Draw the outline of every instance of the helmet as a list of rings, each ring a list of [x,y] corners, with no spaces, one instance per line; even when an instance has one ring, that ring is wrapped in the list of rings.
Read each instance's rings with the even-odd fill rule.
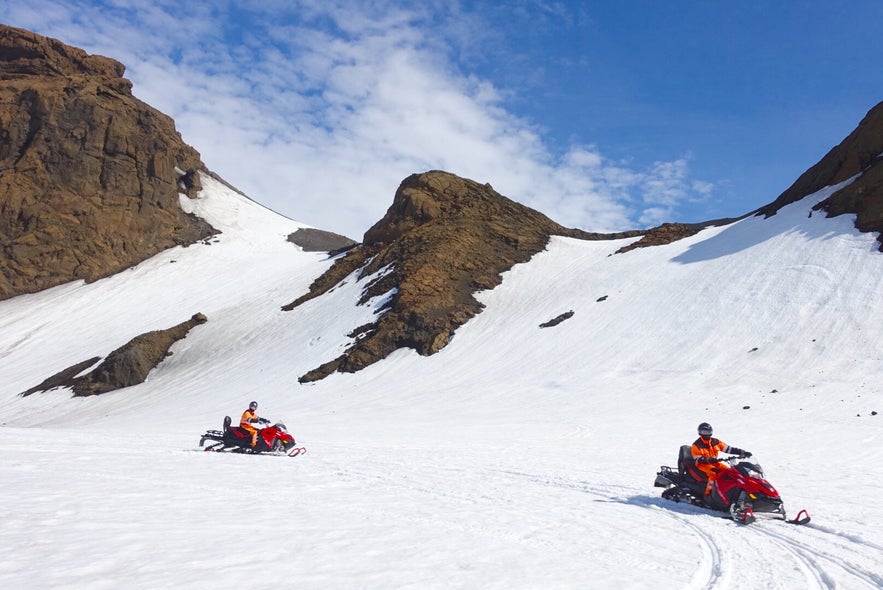
[[[711,425],[707,422],[703,422],[697,427],[697,431],[700,436],[707,437],[711,436],[713,433],[713,429]]]
[[[251,401],[249,405],[249,409],[252,410],[256,410],[258,406],[258,403],[255,401]]]

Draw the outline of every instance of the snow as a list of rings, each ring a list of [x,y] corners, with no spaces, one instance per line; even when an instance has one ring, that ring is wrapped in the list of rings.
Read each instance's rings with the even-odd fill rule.
[[[284,238],[300,227],[206,177],[198,201],[181,203],[223,231],[205,243],[169,250],[123,273],[88,285],[78,282],[0,303],[0,588],[201,588],[245,584],[305,588],[883,588],[883,519],[878,498],[883,466],[883,383],[883,334],[873,320],[883,316],[883,259],[873,235],[856,233],[851,216],[828,219],[808,211],[835,186],[787,207],[769,219],[753,217],[665,246],[611,255],[629,240],[596,243],[555,237],[545,251],[505,274],[502,286],[479,295],[486,309],[458,331],[448,348],[429,358],[404,350],[354,375],[334,375],[318,383],[298,385],[298,376],[341,353],[352,329],[373,319],[383,299],[356,306],[365,281],[351,277],[330,294],[283,312],[332,261],[324,254],[306,253]],[[814,518],[805,528],[766,520],[744,528],[704,510],[664,501],[652,484],[659,465],[674,465],[679,445],[691,442],[701,421],[710,421],[721,439],[754,452],[793,516],[804,507]],[[74,399],[68,390],[18,396],[53,373],[90,357],[107,354],[137,334],[178,324],[199,311],[208,316],[141,385],[96,397]],[[260,401],[259,414],[284,421],[308,453],[295,459],[203,453],[196,444],[203,431],[220,427],[224,414],[237,418],[251,399]],[[571,309],[573,317],[550,329],[538,325]]]

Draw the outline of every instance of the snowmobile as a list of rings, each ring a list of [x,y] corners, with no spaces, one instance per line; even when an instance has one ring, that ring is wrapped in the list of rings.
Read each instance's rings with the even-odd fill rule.
[[[297,447],[295,439],[288,431],[284,423],[280,422],[270,425],[270,421],[262,418],[258,422],[265,427],[259,429],[255,446],[251,445],[252,437],[251,433],[241,427],[233,426],[230,416],[224,417],[222,430],[207,430],[200,438],[199,446],[203,447],[207,439],[216,442],[204,448],[205,451],[244,453],[258,454],[262,453],[293,456],[294,457],[307,451],[304,447]]]
[[[762,468],[754,458],[735,456],[716,460],[725,465],[718,474],[710,494],[704,495],[708,477],[697,466],[689,445],[683,445],[680,449],[676,469],[661,465],[653,486],[663,488],[662,497],[677,502],[685,501],[694,505],[728,513],[734,521],[744,524],[750,524],[760,515],[778,518],[792,524],[807,524],[811,519],[805,510],[801,510],[793,521],[787,519],[783,502],[775,488],[765,479]]]

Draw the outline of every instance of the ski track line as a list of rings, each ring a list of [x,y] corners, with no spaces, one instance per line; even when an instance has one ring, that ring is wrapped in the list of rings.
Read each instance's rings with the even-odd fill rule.
[[[791,555],[798,564],[799,569],[803,572],[809,582],[810,579],[815,580],[818,588],[833,590],[837,585],[835,581],[829,577],[826,571],[814,560],[806,554],[806,552],[798,548],[795,544],[785,543],[775,540],[775,535],[766,535],[774,538],[773,543],[781,550]]]
[[[31,339],[36,334],[40,332],[49,322],[45,322],[25,332],[14,341],[7,345],[0,353],[0,360],[15,352],[21,346]]]
[[[636,490],[623,486],[612,485],[602,486],[579,480],[574,480],[559,476],[546,476],[506,469],[490,469],[487,473],[500,473],[522,479],[527,479],[532,483],[555,487],[555,488],[572,490],[584,493],[607,500],[620,500],[621,498],[610,492],[613,490],[619,490],[630,493]]]
[[[340,476],[365,480],[373,480],[388,486],[406,488],[431,497],[443,497],[473,505],[489,502],[496,503],[511,503],[514,499],[493,494],[460,494],[447,486],[428,486],[426,478],[406,475],[413,472],[413,465],[407,462],[379,460],[364,461],[360,467],[351,466],[341,467],[327,461],[322,461]],[[842,568],[849,574],[873,588],[883,587],[883,578],[852,564],[841,563],[837,558],[817,550],[807,549],[799,543],[782,534],[767,530],[766,527],[751,527],[771,539],[775,546],[790,556],[806,579],[807,588],[832,589],[838,585],[814,557],[820,557]],[[688,528],[699,541],[702,559],[689,588],[708,590],[727,588],[727,573],[723,568],[724,554],[715,537],[688,517],[667,511],[657,505],[649,505],[659,513]],[[621,497],[612,492],[619,489],[627,494],[636,490],[622,486],[602,486],[554,475],[545,475],[509,469],[491,468],[482,470],[487,474],[500,474],[539,485],[580,492],[605,500],[622,501]],[[442,483],[449,481],[449,477],[440,475],[442,471],[461,473],[468,470],[447,465],[439,469],[429,467],[433,480]],[[444,526],[449,529],[473,533],[477,531],[458,523],[433,520],[434,524]],[[840,538],[852,546],[858,542],[851,537],[818,527],[814,527],[821,532]],[[500,535],[500,531],[481,530],[485,534],[490,534],[496,538],[522,542],[526,539],[510,535]],[[425,521],[425,517],[413,516],[408,519],[415,523]]]
[[[842,532],[825,526],[814,523],[810,523],[806,525],[806,528],[838,538],[838,540],[845,541],[851,544],[856,544],[866,546],[880,552],[883,557],[883,546],[874,543],[866,540],[860,536],[856,534]]]
[[[430,473],[435,474],[438,485],[432,486],[427,485],[429,478],[404,475],[408,469],[390,469],[395,466],[408,467],[407,463],[386,462],[374,460],[369,465],[363,464],[357,468],[350,467],[342,468],[330,463],[333,472],[338,476],[359,481],[369,480],[392,489],[405,489],[424,495],[429,498],[441,498],[471,506],[477,509],[484,505],[512,505],[518,499],[491,493],[481,494],[456,492],[444,484],[451,482],[450,478],[438,475],[441,470],[431,469]],[[398,511],[387,510],[390,519],[404,520],[416,525],[428,525],[470,535],[492,538],[499,542],[539,549],[560,552],[563,548],[558,544],[535,538],[525,538],[521,533],[499,528],[490,528],[472,523],[468,520],[440,517],[437,513],[430,516],[412,513],[405,515]],[[463,472],[467,469],[447,469],[447,471]]]
[[[756,529],[764,535],[774,539],[780,547],[797,555],[808,564],[813,564],[813,567],[818,569],[823,576],[822,580],[826,583],[826,588],[837,588],[836,582],[829,577],[828,573],[817,564],[817,558],[822,559],[839,568],[857,580],[872,588],[883,588],[883,574],[877,574],[851,562],[825,552],[817,548],[808,545],[802,540],[796,540],[783,533],[774,531],[764,527]],[[852,546],[847,548],[854,554],[857,547]],[[870,560],[874,563],[874,556]]]
[[[728,587],[726,573],[723,568],[723,553],[716,539],[701,526],[693,522],[693,518],[666,511],[657,505],[650,505],[645,507],[654,509],[660,514],[673,520],[691,530],[692,534],[699,540],[704,559],[694,577],[694,582],[688,587],[707,590]],[[562,488],[572,489],[601,498],[615,500],[622,499],[610,493],[616,488],[628,492],[635,490],[621,486],[596,486],[583,481],[574,481],[561,478],[539,476],[527,473],[508,470],[498,470],[514,476],[528,479],[534,482]],[[778,546],[792,557],[807,583],[806,588],[830,589],[836,587],[823,568],[818,565],[814,560],[793,547],[776,542]],[[771,579],[769,583],[774,584],[775,579]]]
[[[658,508],[659,513],[675,521],[689,529],[700,542],[703,558],[691,581],[690,588],[709,590],[719,587],[724,587],[725,580],[723,566],[723,555],[720,547],[714,537],[702,528],[685,517],[672,513],[664,512]]]
[[[785,553],[795,561],[798,569],[805,578],[806,584],[800,588],[808,589],[815,588],[822,590],[829,590],[837,588],[837,584],[817,562],[800,549],[798,544],[783,544],[776,539],[772,539],[773,544],[781,551]],[[655,505],[649,505],[645,508],[654,509],[691,529],[698,537],[706,537],[706,542],[714,545],[714,549],[720,553],[719,546],[711,535],[707,533],[705,529],[693,522],[690,516],[681,516],[667,511],[662,507]],[[711,590],[718,587],[725,588],[731,587],[723,578],[723,569],[715,574],[712,568],[712,573],[705,584],[694,585],[690,587]],[[740,530],[760,530],[763,525],[740,525],[728,520],[728,524],[738,526]],[[765,582],[769,588],[775,588],[777,581],[774,571],[769,579]],[[720,556],[716,567],[720,567]],[[761,550],[761,555],[768,555]]]
[[[519,510],[518,506],[526,500],[523,492],[516,492],[519,488],[508,485],[501,480],[495,480],[495,485],[488,491],[473,490],[465,493],[460,491],[460,487],[453,488],[449,485],[451,481],[462,481],[462,474],[492,475],[507,472],[496,469],[479,469],[453,468],[448,465],[440,467],[427,466],[428,471],[421,475],[415,475],[413,465],[406,462],[390,462],[373,460],[356,467],[335,467],[334,471],[340,476],[374,481],[386,486],[406,489],[434,498],[443,498],[476,508],[483,506],[506,506],[508,511]],[[561,551],[561,547],[556,544],[536,539],[525,540],[522,535],[515,533],[501,534],[498,530],[493,536],[533,546],[541,546]],[[450,528],[475,533],[487,534],[488,530],[451,522],[446,525]],[[609,493],[598,497],[610,498]],[[541,484],[544,480],[536,479]]]
[[[400,469],[392,469],[396,464],[383,462],[362,460],[359,467],[348,466],[342,467],[332,462],[324,461],[331,470],[339,476],[358,479],[370,480],[394,487],[405,488],[436,497],[443,497],[452,498],[470,504],[479,504],[478,499],[497,499],[489,495],[477,496],[473,494],[457,493],[450,491],[443,491],[436,487],[427,487],[425,479],[407,475],[409,472],[413,472],[413,467],[403,463],[397,464]],[[446,478],[436,478],[440,481],[445,482]]]
[[[680,512],[669,510],[665,506],[650,502],[643,503],[631,502],[632,505],[650,510],[674,520],[689,529],[702,540],[709,551],[717,551],[718,557],[716,562],[712,556],[712,570],[707,575],[704,583],[697,579],[689,588],[709,590],[716,588],[728,588],[732,586],[726,578],[729,572],[723,570],[723,558],[727,553],[720,551],[722,546],[706,529],[705,525],[694,522],[696,516],[706,516],[722,523],[734,533],[748,532],[763,525],[758,524],[747,526],[735,523],[721,513],[719,515],[704,508],[696,507],[689,504],[679,506],[695,508],[696,512]],[[771,540],[777,550],[785,553],[788,557],[796,562],[796,567],[805,580],[805,584],[800,588],[828,590],[834,587],[824,570],[811,559],[789,547],[784,547],[775,540]],[[767,574],[767,579],[763,581],[766,588],[776,588],[779,581],[778,568],[771,568]],[[758,556],[767,563],[771,563],[768,553],[762,550],[757,550]],[[743,556],[736,556],[737,561]]]
[[[688,588],[707,590],[726,587],[726,573],[723,568],[723,553],[720,546],[712,535],[686,517],[664,511],[660,508],[654,506],[659,514],[689,529],[698,542],[702,556],[699,566]],[[622,499],[611,493],[612,488],[634,493],[633,489],[622,486],[597,486],[584,481],[575,481],[560,477],[541,476],[524,472],[500,469],[495,471],[520,478],[525,478],[533,482],[562,489],[569,489],[607,500],[617,501]]]

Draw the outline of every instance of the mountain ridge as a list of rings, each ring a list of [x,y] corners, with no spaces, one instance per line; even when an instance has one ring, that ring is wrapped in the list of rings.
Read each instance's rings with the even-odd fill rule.
[[[834,147],[818,162],[801,175],[793,184],[771,203],[758,209],[758,213],[768,217],[775,214],[781,207],[794,202],[827,186],[834,186],[855,176],[856,180],[816,205],[814,210],[823,211],[830,217],[848,214],[856,215],[855,227],[865,233],[878,232],[879,251],[883,252],[883,158],[883,101],[872,107],[857,127],[841,143]]]
[[[443,171],[430,171],[409,176],[401,183],[385,216],[366,231],[362,244],[351,249],[312,284],[310,292],[282,308],[287,311],[329,291],[354,272],[361,277],[376,277],[365,286],[360,303],[391,293],[374,323],[353,327],[354,344],[342,354],[300,377],[302,382],[311,382],[325,377],[334,371],[355,372],[386,357],[393,351],[403,347],[412,348],[422,355],[434,354],[446,346],[456,329],[480,312],[483,306],[473,297],[476,291],[495,288],[502,279],[501,274],[543,250],[552,234],[587,240],[609,240],[644,235],[642,231],[602,234],[564,227],[540,213],[499,194],[490,186]]]
[[[0,25],[0,132],[4,139],[0,146],[0,286],[0,299],[38,291],[77,279],[93,281],[127,269],[169,247],[195,243],[216,233],[204,220],[186,214],[179,205],[179,195],[195,196],[200,188],[197,170],[207,170],[196,150],[184,143],[170,118],[131,95],[132,83],[123,77],[123,64],[21,29]]]
[[[193,244],[218,232],[207,221],[184,211],[178,199],[199,197],[201,172],[225,182],[206,168],[193,148],[184,144],[171,119],[133,97],[123,64],[23,30],[4,27],[0,29],[0,123],[10,140],[0,155],[0,243],[5,256],[0,262],[0,299],[37,291],[78,278],[90,281],[112,275],[173,246]],[[288,312],[337,288],[352,276],[362,287],[359,305],[385,298],[373,321],[349,327],[349,346],[298,377],[302,384],[322,379],[335,372],[358,372],[404,347],[429,356],[443,350],[459,328],[484,309],[474,294],[500,285],[502,274],[545,249],[553,235],[594,241],[638,238],[615,251],[619,256],[640,248],[663,245],[692,236],[706,227],[728,224],[751,215],[774,216],[781,208],[823,188],[857,176],[855,180],[813,207],[830,215],[855,214],[858,230],[883,232],[883,106],[882,102],[871,110],[856,129],[773,202],[738,218],[695,223],[666,223],[652,229],[603,234],[565,227],[478,182],[439,169],[412,175],[402,181],[386,214],[365,232],[361,244],[324,231],[300,228],[286,239],[306,250],[332,250],[335,262],[311,283],[309,290],[280,308]]]

